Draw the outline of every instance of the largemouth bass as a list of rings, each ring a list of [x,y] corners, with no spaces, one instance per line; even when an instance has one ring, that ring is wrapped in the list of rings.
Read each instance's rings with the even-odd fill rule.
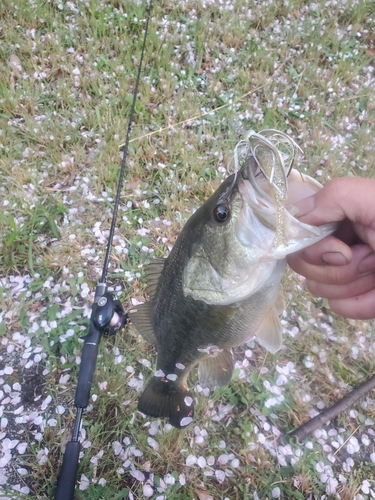
[[[316,192],[321,186],[317,181],[294,170],[286,169],[285,164],[263,150],[259,159],[250,152],[237,172],[228,177],[215,192],[189,219],[180,233],[168,258],[155,260],[145,268],[150,301],[129,310],[130,319],[141,334],[157,348],[157,369],[137,403],[139,411],[152,417],[166,417],[174,427],[181,428],[191,423],[194,413],[193,398],[187,384],[188,374],[197,363],[200,385],[213,387],[226,385],[230,381],[234,366],[231,349],[246,342],[255,336],[258,342],[272,353],[278,351],[282,344],[282,329],[279,318],[284,303],[279,294],[280,282],[286,266],[286,255],[310,245],[331,233],[336,226],[330,225],[315,227],[301,223],[293,215],[293,203]],[[277,190],[271,179],[278,179]]]

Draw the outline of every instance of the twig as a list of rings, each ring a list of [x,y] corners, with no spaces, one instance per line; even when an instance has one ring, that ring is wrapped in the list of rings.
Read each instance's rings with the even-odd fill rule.
[[[229,103],[220,106],[209,111],[203,113],[197,114],[189,118],[179,122],[175,124],[170,125],[134,138],[129,141],[131,143],[150,136],[163,132],[172,128],[175,128],[183,124],[199,119],[203,117],[214,113],[217,111],[227,107],[234,104],[239,101],[243,99],[250,94],[255,92],[261,89],[266,86],[268,82],[255,88],[243,95]],[[118,149],[121,149],[125,144],[121,144]]]
[[[333,420],[338,414],[346,410],[357,402],[362,397],[365,395],[375,387],[375,373],[367,380],[354,389],[331,407],[326,409],[293,431],[290,435],[301,442],[309,435],[329,421]]]
[[[357,427],[351,434],[342,444],[339,448],[335,451],[334,456],[340,451],[351,438],[358,430],[360,426],[359,424]]]

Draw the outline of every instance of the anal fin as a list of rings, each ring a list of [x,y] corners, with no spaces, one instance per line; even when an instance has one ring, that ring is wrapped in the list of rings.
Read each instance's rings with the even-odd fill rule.
[[[130,320],[137,330],[144,338],[148,342],[152,345],[157,345],[157,339],[153,327],[152,322],[153,306],[153,302],[151,301],[136,306],[128,311],[129,317]]]
[[[231,379],[234,367],[234,360],[231,352],[227,350],[223,350],[221,353],[220,351],[216,357],[210,356],[204,359],[199,363],[198,370],[199,383],[204,387],[208,387],[212,389],[219,386],[219,387],[227,385]]]

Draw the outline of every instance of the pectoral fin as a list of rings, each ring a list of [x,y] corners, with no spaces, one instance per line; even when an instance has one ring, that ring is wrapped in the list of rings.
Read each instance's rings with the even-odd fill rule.
[[[129,317],[130,320],[137,330],[144,338],[146,341],[155,346],[157,343],[157,339],[153,327],[152,323],[153,305],[153,301],[140,304],[133,308],[128,311]]]
[[[273,354],[277,352],[281,348],[282,342],[282,327],[277,310],[277,305],[274,305],[269,311],[262,323],[256,334],[257,342]]]
[[[279,293],[274,306],[276,310],[277,315],[281,315],[284,311],[286,308],[286,302],[284,297],[282,293],[280,291]]]
[[[234,360],[231,352],[227,350],[224,350],[215,357],[211,356],[204,359],[199,363],[198,371],[199,383],[204,387],[214,388],[218,386],[224,386],[228,384],[232,376],[234,367]]]

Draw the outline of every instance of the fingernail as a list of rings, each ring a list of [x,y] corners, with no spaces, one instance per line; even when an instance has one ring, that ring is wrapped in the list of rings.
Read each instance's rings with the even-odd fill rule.
[[[329,265],[338,266],[345,265],[349,263],[349,260],[340,252],[327,252],[322,255],[322,261]]]
[[[360,274],[364,274],[373,271],[375,271],[375,253],[373,253],[369,255],[359,264],[358,270]]]
[[[297,211],[294,215],[294,217],[299,218],[303,217],[304,216],[311,212],[315,207],[315,198],[314,196],[310,196],[306,198],[295,203],[294,205],[297,209]]]

